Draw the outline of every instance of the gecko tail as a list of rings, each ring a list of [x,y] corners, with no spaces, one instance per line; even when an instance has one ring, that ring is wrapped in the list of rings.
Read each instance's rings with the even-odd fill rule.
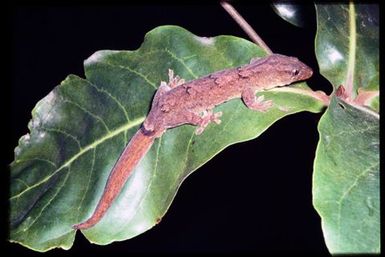
[[[121,190],[132,173],[132,172],[139,162],[146,154],[151,147],[155,139],[155,135],[148,135],[141,127],[131,139],[116,163],[109,176],[101,198],[91,217],[82,223],[73,225],[73,229],[87,229],[93,226],[99,222],[105,214],[115,199],[119,194]]]

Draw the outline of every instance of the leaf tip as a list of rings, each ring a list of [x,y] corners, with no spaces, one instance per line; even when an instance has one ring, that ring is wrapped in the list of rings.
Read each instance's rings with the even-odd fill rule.
[[[113,52],[117,52],[119,51],[105,50],[99,50],[101,51],[97,51],[85,60],[84,59],[84,64],[85,66],[89,66],[95,63],[101,62],[107,55],[113,53]]]

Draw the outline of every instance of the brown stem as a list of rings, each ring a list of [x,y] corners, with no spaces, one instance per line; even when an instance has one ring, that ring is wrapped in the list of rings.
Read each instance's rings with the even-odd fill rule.
[[[235,9],[232,5],[227,2],[227,1],[224,0],[220,2],[221,5],[228,13],[238,24],[244,31],[254,43],[255,43],[265,50],[266,53],[270,54],[274,53],[271,50],[262,39],[247,22]]]

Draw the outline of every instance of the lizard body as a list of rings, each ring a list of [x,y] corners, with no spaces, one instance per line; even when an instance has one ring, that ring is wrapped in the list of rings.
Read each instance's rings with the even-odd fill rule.
[[[169,83],[162,82],[155,95],[152,104],[151,109],[142,126],[131,139],[115,165],[108,179],[102,196],[92,216],[85,222],[72,226],[76,229],[87,229],[99,222],[121,190],[130,175],[138,163],[150,148],[156,138],[160,137],[167,129],[186,124],[197,125],[196,134],[201,134],[210,122],[220,123],[219,117],[222,113],[213,113],[213,107],[235,98],[242,98],[246,106],[251,109],[264,112],[272,106],[272,101],[264,101],[262,97],[256,97],[256,92],[286,85],[299,81],[307,79],[312,76],[312,70],[296,58],[277,54],[273,54],[264,58],[252,59],[250,63],[236,68],[232,68],[216,72],[195,80],[186,82],[178,76],[174,77],[173,72],[169,69]]]

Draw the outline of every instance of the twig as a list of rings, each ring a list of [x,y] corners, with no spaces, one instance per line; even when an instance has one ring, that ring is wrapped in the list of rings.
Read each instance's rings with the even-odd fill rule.
[[[265,50],[266,53],[270,54],[274,53],[271,50],[248,23],[247,22],[235,9],[232,5],[227,2],[227,1],[224,0],[220,2],[221,5],[228,13],[238,24],[244,31],[254,43],[255,43]]]

